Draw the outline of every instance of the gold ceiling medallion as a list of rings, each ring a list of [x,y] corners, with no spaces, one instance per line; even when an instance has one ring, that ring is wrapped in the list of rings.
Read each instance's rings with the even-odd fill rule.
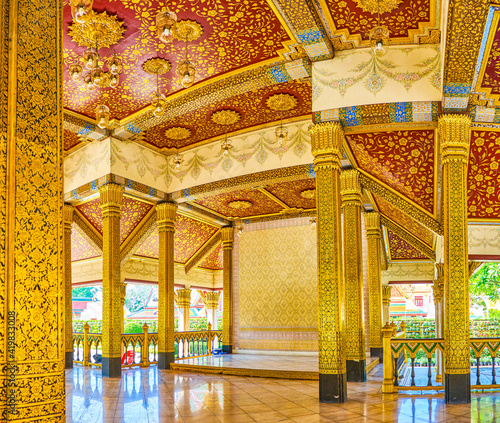
[[[192,133],[190,129],[183,127],[172,127],[167,129],[166,129],[164,133],[165,137],[176,140],[182,140],[186,139],[190,137]]]
[[[219,125],[225,125],[227,126],[232,125],[240,121],[241,117],[240,113],[234,110],[224,109],[213,112],[211,116],[211,120],[215,123]]]
[[[294,109],[298,104],[298,99],[294,95],[282,93],[272,95],[266,100],[266,104],[269,109],[276,111],[286,111]]]
[[[143,63],[142,67],[144,71],[150,74],[155,75],[161,75],[167,73],[171,68],[171,63],[167,59],[161,58],[152,58]]]
[[[355,0],[356,4],[360,8],[365,12],[372,13],[370,14],[385,13],[390,12],[399,7],[403,0]]]
[[[98,48],[109,47],[117,43],[123,36],[125,29],[122,22],[118,21],[116,16],[107,14],[106,11],[101,13],[97,13],[91,10],[86,15],[82,23],[78,22],[74,22],[69,29],[69,34],[73,41],[79,45],[89,48],[94,48],[98,45]]]
[[[247,209],[253,206],[253,203],[249,201],[243,200],[236,200],[228,203],[227,206],[233,209],[238,210],[242,210]]]
[[[174,25],[172,29],[172,33],[174,38],[181,41],[193,41],[199,38],[203,33],[203,29],[201,25],[197,22],[192,20],[181,20]]]
[[[315,199],[316,195],[316,189],[308,189],[300,192],[300,196],[306,199]]]

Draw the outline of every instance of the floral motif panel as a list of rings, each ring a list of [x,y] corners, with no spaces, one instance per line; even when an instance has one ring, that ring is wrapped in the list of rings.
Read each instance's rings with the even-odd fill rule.
[[[80,233],[73,224],[73,228],[71,236],[71,258],[72,262],[101,256]]]
[[[199,267],[214,270],[223,270],[223,250],[221,244],[201,262],[198,266]]]
[[[430,260],[419,251],[397,235],[388,229],[387,230],[388,240],[391,260]]]
[[[281,183],[267,186],[266,189],[290,207],[293,208],[312,209],[316,208],[316,198],[315,194],[316,182],[315,178],[310,178],[301,180]]]

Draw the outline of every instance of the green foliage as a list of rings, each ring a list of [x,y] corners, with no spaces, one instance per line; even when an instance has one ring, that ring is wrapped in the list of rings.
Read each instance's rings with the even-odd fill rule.
[[[102,321],[100,320],[73,320],[73,331],[76,332],[83,332],[83,328],[86,322],[90,325],[89,333],[102,333]]]
[[[202,318],[203,319],[190,319],[190,326],[189,330],[192,331],[198,331],[207,330],[207,320]]]
[[[140,320],[126,319],[124,327],[126,333],[142,333],[142,326],[146,323],[149,325],[148,332],[153,333],[157,333],[158,327],[157,320]],[[90,333],[102,333],[102,320],[91,320],[87,321],[83,320],[73,320],[73,332],[83,332],[83,327],[85,323],[88,323],[90,327]]]
[[[92,298],[94,294],[94,293],[98,291],[98,287],[89,286],[85,286],[87,287],[77,287],[72,289],[72,297],[75,298]]]
[[[469,279],[469,287],[471,296],[479,297],[480,296],[486,296],[490,301],[494,302],[500,300],[500,263],[486,263]]]
[[[157,291],[158,288],[150,285],[134,284],[127,284],[127,288],[125,300],[125,306],[130,312],[134,312],[142,310],[145,306],[152,289]]]

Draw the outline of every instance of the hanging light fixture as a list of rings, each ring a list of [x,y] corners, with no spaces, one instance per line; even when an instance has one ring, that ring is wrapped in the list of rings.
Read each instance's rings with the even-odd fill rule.
[[[389,36],[389,29],[385,26],[380,26],[380,1],[382,0],[377,0],[377,9],[378,21],[377,25],[370,30],[369,35],[370,43],[374,56],[380,57],[384,56],[387,52],[388,47],[390,39]]]
[[[163,115],[166,110],[166,97],[160,92],[159,83],[159,76],[165,74],[170,70],[171,66],[170,62],[163,58],[158,57],[147,60],[143,63],[142,67],[144,71],[156,77],[156,90],[153,94],[151,98],[151,105],[153,109],[153,114],[155,117],[159,117]]]
[[[186,37],[185,60],[180,62],[177,69],[178,74],[180,79],[179,82],[184,88],[188,88],[192,86],[194,82],[196,74],[196,69],[194,65],[188,59],[188,36],[186,32]]]
[[[233,147],[232,142],[227,138],[227,134],[226,133],[225,139],[222,141],[221,146],[221,150],[224,158],[228,158],[230,153],[229,154],[230,151]]]
[[[240,219],[239,218],[236,222],[236,234],[239,238],[241,236],[244,230],[244,227]]]
[[[107,128],[109,121],[110,115],[108,106],[101,104],[96,107],[95,113],[96,111],[96,119],[98,127],[102,129]]]
[[[156,73],[156,92],[154,93],[152,97],[151,104],[153,108],[153,114],[155,117],[159,117],[163,115],[165,113],[166,105],[166,99],[164,95],[160,93],[159,89],[158,78],[158,73]]]
[[[71,13],[74,21],[81,24],[85,22],[85,18],[89,13],[92,9],[92,5],[93,1],[91,0],[70,0]]]
[[[284,143],[288,140],[288,129],[283,126],[283,119],[281,118],[280,126],[275,129],[276,138],[277,144],[278,142],[278,147],[282,147]]]
[[[183,161],[183,159],[181,155],[179,154],[178,150],[176,150],[176,154],[174,155],[173,159],[175,170],[179,170],[180,167]]]
[[[177,22],[177,17],[175,13],[171,12],[167,9],[165,9],[156,14],[156,23],[157,33],[160,41],[166,44],[172,42],[173,38],[173,29]]]

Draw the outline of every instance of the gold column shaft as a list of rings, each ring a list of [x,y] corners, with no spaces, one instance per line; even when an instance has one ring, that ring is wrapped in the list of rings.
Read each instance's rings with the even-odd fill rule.
[[[63,177],[62,55],[62,3],[58,1],[27,2],[11,1],[0,2],[0,75],[0,306],[2,318],[0,322],[0,413],[3,421],[40,421],[65,422],[64,370],[65,352],[64,314],[65,310],[63,239]]]
[[[65,312],[65,349],[66,363],[65,367],[69,369],[73,367],[73,340],[72,336],[73,332],[72,323],[72,287],[71,246],[72,224],[74,207],[68,204],[64,204],[64,233],[63,237],[64,251],[64,292],[65,304],[64,308]]]
[[[319,373],[325,375],[341,375],[346,373],[344,317],[344,298],[341,242],[342,238],[340,188],[340,165],[343,134],[341,126],[336,123],[324,123],[313,125],[310,130],[312,137],[312,152],[314,159],[316,179],[317,213],[318,276],[319,302],[319,325],[318,329],[319,365]]]
[[[233,241],[234,229],[231,227],[223,227],[221,230],[223,254],[223,319],[222,328],[223,332],[222,337],[224,352],[232,353],[233,327],[232,278],[232,261]]]
[[[340,177],[343,215],[344,245],[345,303],[346,347],[346,359],[355,361],[366,360],[364,332],[363,309],[363,280],[362,257],[361,212],[362,203],[361,198],[361,187],[358,179],[359,173],[355,170],[348,170],[342,172]]]
[[[121,298],[120,249],[120,221],[124,187],[120,185],[110,183],[99,187],[103,226],[103,299],[102,338],[103,376],[116,377],[120,375],[121,369],[120,365],[121,355],[121,335],[122,323]]]
[[[374,348],[381,349],[383,345],[382,334],[382,296],[381,273],[381,253],[380,255],[381,241],[380,216],[377,212],[365,213],[365,220],[367,236],[368,252],[368,274],[370,314],[369,312],[370,330],[370,348]]]
[[[158,364],[159,368],[164,369],[170,369],[170,363],[174,361],[175,346],[174,341],[174,313],[175,309],[174,298],[174,238],[177,206],[172,203],[161,203],[156,206],[159,237],[159,259],[158,282],[158,353],[159,351]]]
[[[469,284],[467,206],[467,181],[468,159],[470,139],[470,117],[463,115],[445,115],[439,118],[438,126],[441,145],[442,163],[443,197],[444,249],[445,313],[445,374],[449,375],[470,374]]]

